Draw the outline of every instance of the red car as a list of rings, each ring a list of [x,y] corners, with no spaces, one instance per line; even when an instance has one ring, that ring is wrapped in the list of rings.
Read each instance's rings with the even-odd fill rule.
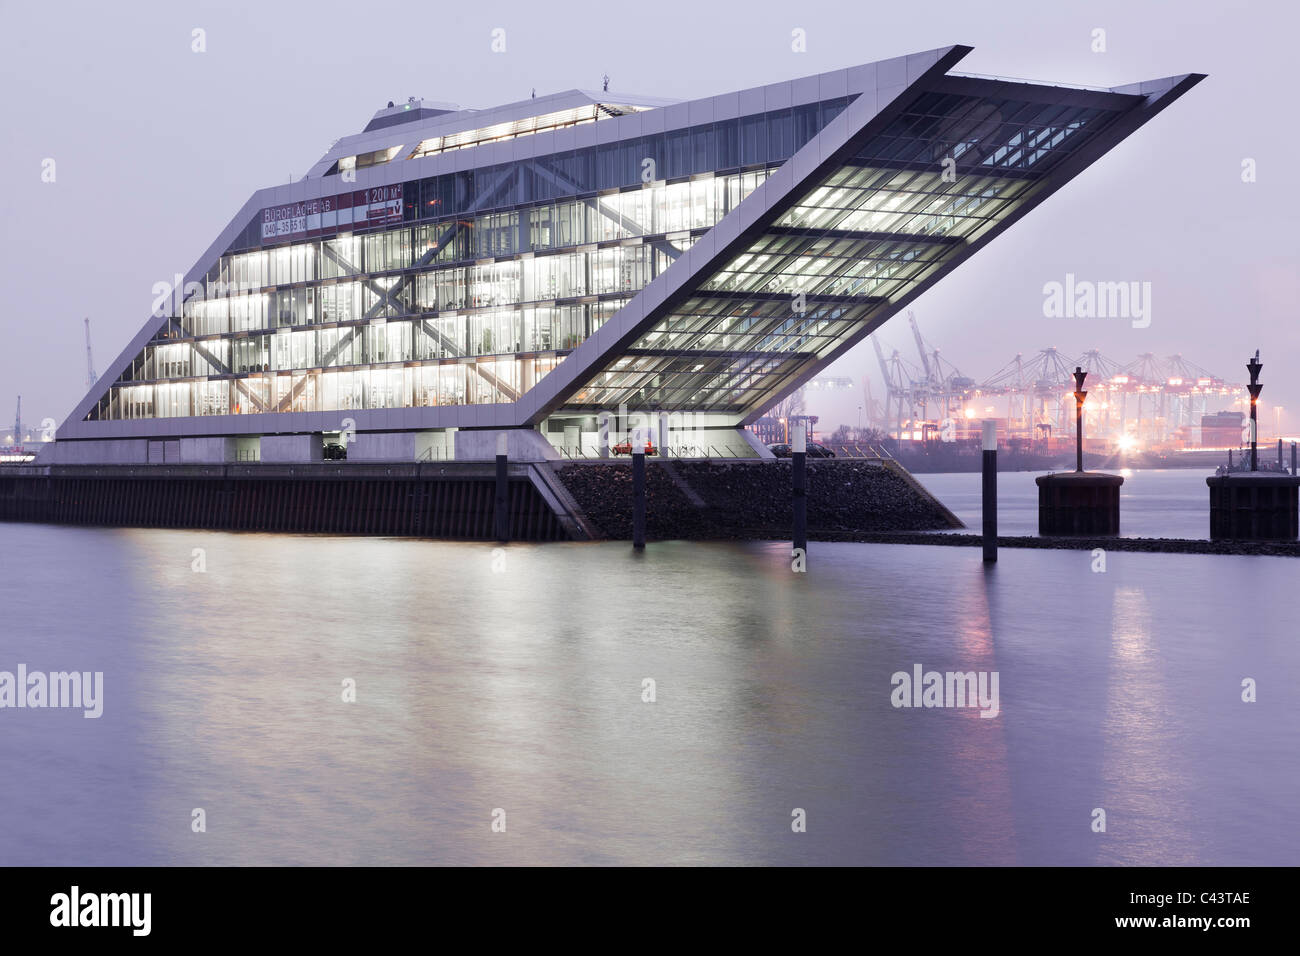
[[[630,440],[626,440],[612,446],[612,452],[617,455],[632,455],[632,446]],[[657,455],[657,451],[651,441],[647,440],[645,444],[644,453],[649,456]]]

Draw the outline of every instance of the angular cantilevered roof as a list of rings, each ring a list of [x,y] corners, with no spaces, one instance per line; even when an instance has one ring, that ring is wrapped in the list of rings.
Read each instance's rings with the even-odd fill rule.
[[[969,48],[954,47],[852,70],[850,106],[800,150],[754,194],[693,246],[690,253],[650,284],[532,391],[532,421],[554,412],[592,412],[620,408],[723,413],[748,423],[813,376],[1201,79],[1193,74],[1111,90],[1090,90],[948,74]]]

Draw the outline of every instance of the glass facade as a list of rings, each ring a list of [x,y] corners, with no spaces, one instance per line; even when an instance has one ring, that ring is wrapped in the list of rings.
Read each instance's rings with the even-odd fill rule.
[[[153,338],[90,417],[113,419],[514,402],[647,283],[766,179],[766,169],[677,183],[657,183],[632,191],[485,215],[471,220],[408,226],[223,256],[208,278],[203,296],[192,296]]]
[[[511,403],[518,400],[748,196],[851,101],[843,98],[385,186],[378,204],[328,215],[308,232],[296,211],[251,221],[207,274],[204,289],[168,319],[86,416],[106,420]],[[759,410],[1031,200],[1052,168],[1124,110],[1068,106],[995,97],[1006,86],[966,79],[972,93],[921,92],[881,130],[849,146],[847,158],[781,204],[767,227],[726,263],[692,278],[690,287],[621,354],[604,357],[561,402],[559,412],[584,415],[624,407],[738,414]],[[414,149],[420,156],[540,131],[548,124],[586,121],[583,115],[553,114],[446,137],[424,137]],[[359,166],[413,153],[406,144],[351,159]]]
[[[635,344],[586,381],[561,408],[578,414],[619,407],[738,413],[767,408],[784,387],[797,380],[896,301],[935,275],[952,257],[1011,215],[1033,192],[1048,170],[1077,145],[1081,129],[1096,130],[1117,112],[933,93],[925,94],[845,163],[804,194],[742,253],[698,283],[689,299],[656,322]],[[951,173],[942,161],[953,158]]]
[[[87,416],[90,421],[514,402],[763,182],[769,174],[848,105],[844,98],[529,160],[405,182],[401,188],[401,224],[269,246],[255,218],[208,273],[202,293],[188,298],[180,315],[170,317]]]

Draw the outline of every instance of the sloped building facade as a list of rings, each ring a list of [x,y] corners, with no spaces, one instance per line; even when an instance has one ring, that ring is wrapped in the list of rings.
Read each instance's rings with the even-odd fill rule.
[[[575,90],[482,111],[417,101],[380,110],[361,133],[340,139],[301,181],[256,192],[187,275],[160,293],[153,315],[59,430],[43,461],[57,463],[309,461],[340,441],[351,459],[405,461],[490,458],[502,432],[517,459],[597,452],[639,422],[656,427],[661,442],[684,453],[764,454],[742,430],[1200,80],[1193,74],[1103,91],[961,75],[952,70],[970,48],[951,47],[685,103]]]

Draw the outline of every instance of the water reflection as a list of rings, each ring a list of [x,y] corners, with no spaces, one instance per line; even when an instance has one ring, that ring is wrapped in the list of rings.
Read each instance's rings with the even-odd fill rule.
[[[1149,601],[1143,591],[1134,587],[1117,587],[1112,616],[1111,657],[1107,680],[1109,691],[1104,728],[1105,754],[1099,791],[1107,819],[1106,836],[1098,841],[1098,861],[1136,866],[1156,852],[1171,865],[1193,865],[1200,862],[1189,836],[1195,829],[1181,791],[1189,775],[1180,758],[1183,748],[1169,745],[1180,736],[1179,728],[1170,723],[1171,708],[1167,688],[1169,664],[1158,655]]]
[[[1018,858],[1010,772],[1005,735],[1006,711],[1001,696],[1001,682],[987,591],[994,586],[998,568],[973,567],[953,579],[960,592],[954,596],[963,613],[957,624],[957,669],[990,675],[999,671],[998,717],[985,718],[978,707],[955,711],[965,724],[954,728],[951,811],[955,819],[962,820],[963,858],[992,865],[1015,865]]]
[[[1108,574],[1090,574],[1088,553],[1005,551],[992,571],[969,549],[815,544],[807,574],[791,574],[787,545],[652,543],[640,557],[622,544],[509,545],[494,563],[492,546],[421,541],[55,528],[5,526],[8,544],[25,558],[0,579],[5,606],[45,588],[55,598],[5,637],[1,665],[104,670],[106,715],[96,722],[58,713],[0,711],[0,858],[13,863],[737,863],[1073,863],[1244,862],[1300,863],[1289,798],[1297,785],[1295,698],[1273,693],[1254,710],[1235,701],[1239,672],[1300,680],[1289,598],[1293,565],[1283,560],[1112,554]],[[931,670],[999,671],[1001,713],[892,707],[890,675],[918,663]],[[1249,572],[1258,588],[1257,635],[1243,640],[1231,609]],[[1101,804],[1111,813],[1109,834],[1092,835],[1087,812]],[[208,833],[190,832],[193,808],[206,810]],[[807,812],[807,833],[791,831],[793,809]],[[491,831],[493,810],[506,811],[506,832]],[[206,572],[193,571],[193,549],[203,549]],[[356,703],[341,699],[346,679],[355,681]],[[644,679],[655,681],[655,702],[643,702]]]

